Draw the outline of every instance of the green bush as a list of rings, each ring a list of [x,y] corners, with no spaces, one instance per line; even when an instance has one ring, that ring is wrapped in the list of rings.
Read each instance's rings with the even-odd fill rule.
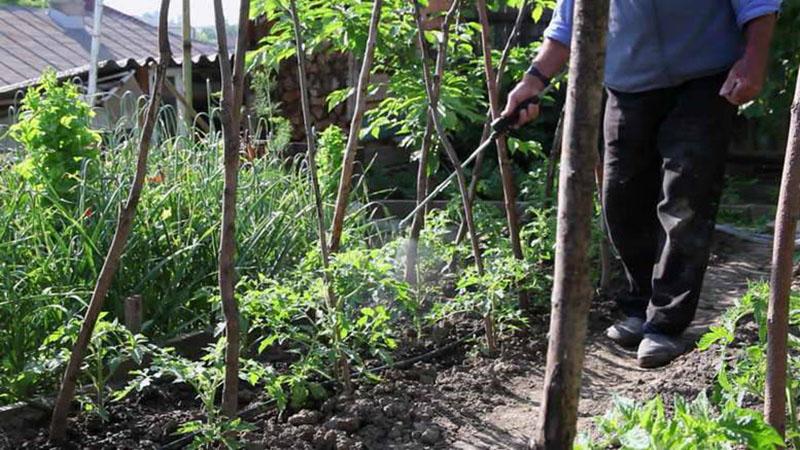
[[[82,168],[86,164],[97,159],[99,153],[97,147],[100,141],[100,135],[91,129],[91,121],[94,113],[89,105],[83,101],[77,85],[70,83],[59,83],[54,72],[51,68],[43,73],[40,84],[28,90],[23,100],[18,122],[10,128],[10,136],[22,145],[26,152],[25,159],[16,166],[16,170],[26,179],[33,182],[38,190],[51,189],[62,198],[72,195]]]

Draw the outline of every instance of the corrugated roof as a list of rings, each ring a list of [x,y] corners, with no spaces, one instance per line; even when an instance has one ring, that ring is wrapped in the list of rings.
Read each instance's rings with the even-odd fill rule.
[[[0,93],[15,90],[35,82],[46,68],[53,67],[62,77],[77,75],[88,71],[91,45],[92,11],[84,13],[84,29],[65,29],[50,17],[47,9],[12,6],[0,6]],[[157,40],[157,27],[104,5],[99,66],[103,72],[140,66],[158,57]],[[193,46],[193,61],[214,62],[217,51],[215,45],[194,41]],[[182,38],[170,32],[170,41],[175,63],[179,64],[181,59]]]

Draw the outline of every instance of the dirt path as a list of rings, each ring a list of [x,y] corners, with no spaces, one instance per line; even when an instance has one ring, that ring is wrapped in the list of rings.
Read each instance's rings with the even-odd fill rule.
[[[680,358],[665,368],[650,370],[641,369],[636,365],[635,352],[620,349],[603,336],[603,330],[608,325],[610,317],[593,311],[586,356],[579,414],[579,430],[587,431],[591,417],[604,413],[610,404],[613,394],[634,398],[648,398],[654,394],[691,396],[708,386],[715,362],[712,354],[694,351]],[[453,410],[436,421],[447,430],[451,440],[447,448],[468,449],[513,449],[524,448],[527,436],[534,427],[542,392],[544,366],[543,357],[541,363],[529,365],[525,373],[508,378],[502,384],[505,389],[493,390],[492,406],[484,407],[484,411],[462,415]],[[770,248],[718,234],[711,266],[707,274],[697,320],[688,335],[698,337],[721,313],[746,291],[749,281],[766,278]],[[466,406],[464,410],[474,409]]]

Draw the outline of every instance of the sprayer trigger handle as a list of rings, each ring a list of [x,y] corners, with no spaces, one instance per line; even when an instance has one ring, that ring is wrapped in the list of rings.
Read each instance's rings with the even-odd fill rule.
[[[518,122],[520,112],[527,109],[531,105],[537,104],[541,101],[539,96],[535,96],[525,100],[517,106],[513,113],[507,116],[502,116],[492,122],[491,126],[493,131],[498,134],[507,132],[510,128],[510,127]]]

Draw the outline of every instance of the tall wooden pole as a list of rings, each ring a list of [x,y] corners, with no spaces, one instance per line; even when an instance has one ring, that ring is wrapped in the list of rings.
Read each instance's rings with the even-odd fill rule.
[[[222,412],[229,417],[234,417],[238,409],[238,377],[240,346],[240,330],[238,306],[235,296],[235,286],[236,282],[235,265],[236,242],[235,235],[236,207],[238,180],[241,116],[244,97],[244,62],[247,45],[246,39],[250,0],[241,0],[240,4],[238,36],[232,71],[228,51],[224,13],[221,0],[214,0],[215,22],[219,55],[222,92],[221,107],[221,119],[223,127],[223,151],[224,179],[218,272],[223,314],[225,318],[226,349],[225,358],[225,375],[222,398]]]
[[[524,256],[519,231],[519,221],[516,202],[517,196],[507,144],[506,137],[500,133],[495,140],[504,196],[504,202],[511,245],[514,256],[517,260],[524,260]],[[476,5],[482,30],[481,40],[484,62],[484,68],[491,113],[493,119],[499,119],[502,110],[492,60],[490,38],[491,40],[488,12],[485,0],[477,0]],[[519,294],[520,308],[528,309],[528,293],[521,289]],[[520,10],[525,9],[524,4]]]
[[[435,132],[435,128],[431,111],[428,110],[418,166],[417,181],[417,191],[416,196],[418,205],[425,200],[428,194],[428,185],[429,177],[427,171],[428,162]],[[439,94],[446,64],[450,26],[460,1],[454,0],[442,23],[437,55],[433,87],[434,101],[438,103]],[[417,284],[417,268],[418,244],[421,231],[424,227],[425,215],[425,208],[419,208],[414,216],[406,248],[405,280],[411,284]],[[425,45],[424,36],[418,36],[418,45]],[[428,58],[427,52],[422,48],[421,53],[422,58]],[[419,29],[418,33],[424,33],[424,29]]]
[[[438,112],[438,96],[434,89],[435,84],[429,67],[424,38],[422,17],[420,4],[418,0],[413,0],[414,8],[413,12],[418,32],[418,43],[420,50],[423,76],[428,102],[429,115],[441,144],[452,164],[456,173],[457,183],[462,202],[464,217],[469,234],[475,267],[479,275],[483,275],[484,268],[477,230],[474,221],[472,206],[469,200],[468,188],[465,175],[460,161],[445,130]],[[490,352],[495,353],[497,344],[495,338],[493,312],[489,311],[484,317],[487,347]],[[455,8],[458,0],[454,4]]]
[[[343,161],[332,226],[330,247],[332,253],[338,252],[341,241],[341,237],[352,184],[352,179],[362,119],[366,110],[366,102],[367,92],[377,40],[383,0],[374,0],[364,57],[356,88],[356,99]]]
[[[324,205],[318,178],[316,159],[316,144],[313,126],[314,119],[311,110],[308,88],[308,81],[306,72],[304,43],[296,0],[290,0],[290,11],[292,18],[295,37],[296,54],[298,67],[298,81],[301,97],[301,106],[307,142],[307,160],[317,216],[319,241],[328,307],[331,314],[337,314],[338,302],[333,286],[332,276],[329,270],[330,262],[330,250],[327,243],[327,229],[325,223]],[[338,366],[335,371],[343,383],[345,390],[349,392],[351,388],[349,363],[347,357],[344,353],[340,353]],[[335,330],[333,340],[338,343],[339,333]],[[340,326],[337,318],[334,329],[339,330]]]
[[[767,365],[765,389],[765,416],[768,423],[778,430],[781,435],[785,434],[787,358],[787,350],[789,307],[793,269],[793,255],[795,247],[795,235],[797,222],[800,217],[800,74],[799,72],[791,112],[791,119],[778,206],[775,222],[775,237],[773,246],[770,299],[767,320]]]
[[[67,418],[74,395],[78,376],[83,359],[97,321],[102,310],[103,304],[120,263],[133,222],[144,185],[151,141],[159,110],[161,93],[166,77],[166,69],[172,57],[168,38],[168,11],[170,0],[162,0],[159,19],[159,61],[157,66],[155,83],[147,109],[138,147],[138,155],[134,178],[126,203],[120,210],[116,230],[97,281],[76,341],[73,347],[55,404],[49,430],[49,439],[54,442],[62,442],[66,434]]]
[[[525,0],[519,9],[512,29],[508,36],[496,70],[495,85],[499,86],[502,82],[508,60],[512,49],[516,45],[523,21],[529,10],[530,2]],[[476,156],[468,191],[471,205],[475,199],[483,161],[486,152],[482,152]],[[490,134],[492,112],[490,108],[486,115],[486,119],[480,140],[481,144],[485,143]],[[466,224],[462,219],[454,241],[458,246],[463,240],[466,233]],[[456,262],[455,257],[450,263],[451,269]]]
[[[192,70],[192,33],[190,11],[190,0],[182,0],[182,38],[183,42],[182,49],[182,68],[183,90],[182,95],[186,100],[186,104],[183,108],[187,134],[191,137],[194,119],[193,101],[194,97],[193,93]]]
[[[609,0],[576,0],[574,14],[569,77],[565,116],[562,165],[560,172],[556,256],[549,340],[543,399],[538,425],[530,448],[552,450],[571,449],[576,433],[576,422],[589,309],[592,297],[590,274],[589,248],[593,211],[593,197],[595,188],[594,171],[597,156],[605,49]]]

